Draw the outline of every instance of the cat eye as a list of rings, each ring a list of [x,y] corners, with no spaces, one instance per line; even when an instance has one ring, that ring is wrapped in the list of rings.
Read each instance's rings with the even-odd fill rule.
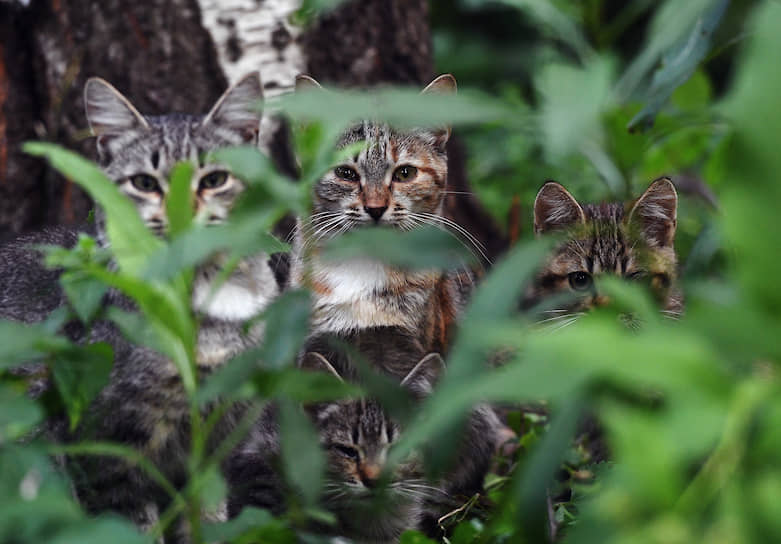
[[[347,181],[356,182],[360,180],[360,177],[356,170],[351,167],[345,165],[341,165],[334,169],[334,174],[339,178]]]
[[[393,181],[404,182],[410,181],[416,176],[417,172],[417,168],[413,166],[409,165],[404,165],[399,167],[394,171],[393,176]]]
[[[641,270],[642,271],[636,271],[629,274],[628,274],[627,278],[634,281],[642,280],[642,279],[646,278],[647,274],[646,272]]]
[[[592,283],[592,277],[589,273],[582,271],[576,271],[578,272],[573,272],[568,275],[568,279],[571,287],[577,291],[586,291],[591,287]]]
[[[333,446],[335,450],[345,457],[355,460],[359,460],[359,454],[358,450],[350,446],[340,444],[336,444],[338,445]]]
[[[145,174],[138,174],[130,177],[131,184],[138,190],[144,192],[158,192],[160,188],[157,179],[152,176]]]
[[[219,187],[225,184],[228,178],[228,173],[225,171],[215,171],[206,175],[200,180],[199,184],[199,188],[204,189],[214,189]]]

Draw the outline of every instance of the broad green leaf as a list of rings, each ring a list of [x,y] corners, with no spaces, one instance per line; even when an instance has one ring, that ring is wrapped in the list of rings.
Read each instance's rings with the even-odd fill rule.
[[[729,2],[728,0],[719,0],[711,4],[696,21],[689,33],[662,55],[662,66],[654,75],[647,93],[647,102],[644,108],[629,122],[628,129],[646,128],[653,124],[655,116],[677,88],[689,79],[709,50],[712,36],[719,24]]]
[[[321,484],[325,463],[317,434],[313,426],[298,404],[288,401],[279,401],[281,447],[284,471],[287,479],[301,495],[307,505],[315,504],[319,497]]]
[[[67,340],[49,331],[43,324],[28,324],[12,321],[0,320],[0,364],[0,369],[13,367],[20,364],[43,357],[49,353],[67,349],[71,346]]]
[[[38,404],[31,399],[27,397],[25,393],[0,383],[0,444],[20,439],[27,433],[31,431],[35,425],[39,423],[43,417],[43,412]]]
[[[171,170],[169,185],[169,190],[166,196],[165,204],[168,221],[168,231],[170,236],[174,237],[188,228],[192,222],[193,218],[194,209],[192,181],[193,173],[193,166],[189,163],[179,163]]]
[[[102,208],[106,216],[106,228],[113,251],[121,270],[129,274],[134,274],[140,271],[146,258],[158,248],[162,242],[154,237],[145,226],[132,202],[119,192],[115,184],[110,180],[91,162],[74,153],[54,144],[30,142],[24,145],[24,151],[32,155],[44,157],[59,171],[65,176],[81,186]]]
[[[323,258],[333,262],[346,263],[368,259],[407,269],[423,270],[428,269],[456,269],[477,262],[484,253],[480,246],[470,241],[459,240],[459,234],[450,230],[449,224],[442,220],[424,219],[431,226],[416,228],[406,232],[388,228],[370,228],[356,229],[329,241],[323,252]]]
[[[113,351],[107,343],[95,343],[87,346],[74,347],[66,351],[61,351],[57,356],[51,368],[55,383],[67,410],[71,429],[75,428],[84,412],[92,401],[108,382],[109,377],[113,364]]]
[[[92,520],[87,518],[82,522],[64,530],[47,542],[51,544],[72,544],[76,542],[83,544],[104,544],[108,542],[119,544],[152,544],[153,540],[151,536],[143,534],[129,521],[113,516],[108,516]]]
[[[218,543],[230,541],[233,542],[241,536],[249,533],[253,534],[267,526],[279,524],[267,510],[262,510],[250,507],[243,509],[239,516],[229,521],[222,523],[212,523],[203,525],[203,538],[206,543]]]

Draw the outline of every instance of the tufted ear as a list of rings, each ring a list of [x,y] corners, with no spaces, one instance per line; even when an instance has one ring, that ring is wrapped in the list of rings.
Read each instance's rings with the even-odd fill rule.
[[[444,74],[437,77],[422,90],[421,94],[425,94],[448,95],[457,93],[457,84],[455,78],[450,74]],[[451,134],[451,130],[450,126],[438,127],[434,132],[437,147],[443,152]]]
[[[304,91],[316,89],[322,89],[322,86],[313,78],[305,74],[300,74],[296,76],[295,83],[295,91]]]
[[[225,91],[202,121],[202,126],[211,125],[224,127],[239,133],[243,141],[248,142],[257,141],[262,113],[260,103],[263,97],[260,77],[257,72],[253,72],[240,79]]]
[[[437,380],[444,370],[445,366],[444,362],[440,354],[436,353],[430,353],[421,359],[409,373],[405,376],[401,382],[401,386],[407,389],[415,395],[420,396],[426,396],[431,393]]]
[[[99,154],[103,157],[108,155],[112,140],[133,131],[150,129],[147,121],[130,102],[127,98],[109,83],[99,77],[92,77],[86,82],[84,90],[84,103],[86,117],[92,134],[96,136]]]
[[[649,243],[658,247],[673,247],[674,240],[677,223],[677,205],[678,199],[676,190],[671,180],[665,176],[654,181],[638,200],[636,201],[629,214],[628,223],[637,225]]]
[[[343,379],[333,366],[328,362],[326,358],[319,353],[315,352],[307,352],[300,362],[299,367],[304,370],[324,372],[332,374],[341,381],[343,381]]]
[[[551,231],[564,229],[579,223],[585,222],[585,215],[581,207],[571,194],[559,183],[550,180],[539,190],[534,203],[534,231],[537,236]]]

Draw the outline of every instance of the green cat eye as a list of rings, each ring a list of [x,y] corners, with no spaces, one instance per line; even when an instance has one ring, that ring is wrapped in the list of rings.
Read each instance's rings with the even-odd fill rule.
[[[203,189],[213,189],[221,186],[225,184],[228,178],[228,173],[225,171],[215,171],[206,175],[200,180],[199,187]]]
[[[360,177],[356,170],[351,167],[345,165],[341,165],[334,169],[334,174],[339,178],[347,181],[356,182],[360,180]]]
[[[593,283],[592,276],[588,273],[584,271],[576,271],[578,272],[573,272],[568,275],[568,279],[571,287],[577,291],[585,291],[589,289]]]
[[[133,187],[140,191],[145,192],[155,192],[159,191],[159,185],[157,179],[150,175],[144,174],[137,174],[129,178]]]
[[[404,165],[397,168],[394,172],[393,177],[393,181],[405,182],[412,180],[416,176],[417,172],[417,168],[413,166],[409,165]]]

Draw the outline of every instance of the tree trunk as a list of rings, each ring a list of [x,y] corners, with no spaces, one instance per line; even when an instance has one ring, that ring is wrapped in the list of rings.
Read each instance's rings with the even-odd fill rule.
[[[252,70],[260,70],[267,97],[292,90],[296,74],[304,71],[325,82],[348,87],[366,87],[381,83],[423,85],[434,76],[426,0],[358,0],[347,2],[303,30],[289,24],[300,0],[153,0],[138,2],[131,0],[33,0],[30,5],[0,0],[0,163],[0,238],[57,223],[71,224],[84,222],[92,203],[75,185],[20,151],[21,143],[32,138],[53,141],[94,158],[94,146],[88,132],[80,94],[87,77],[101,76],[127,95],[142,113],[154,115],[174,111],[198,113],[206,111],[230,82]],[[504,238],[475,199],[451,194],[446,203],[447,213],[479,238],[494,257],[504,246]],[[285,126],[267,117],[262,128],[262,145],[282,170],[293,175],[296,165],[288,149]],[[462,149],[456,138],[451,146],[450,190],[468,191]]]

